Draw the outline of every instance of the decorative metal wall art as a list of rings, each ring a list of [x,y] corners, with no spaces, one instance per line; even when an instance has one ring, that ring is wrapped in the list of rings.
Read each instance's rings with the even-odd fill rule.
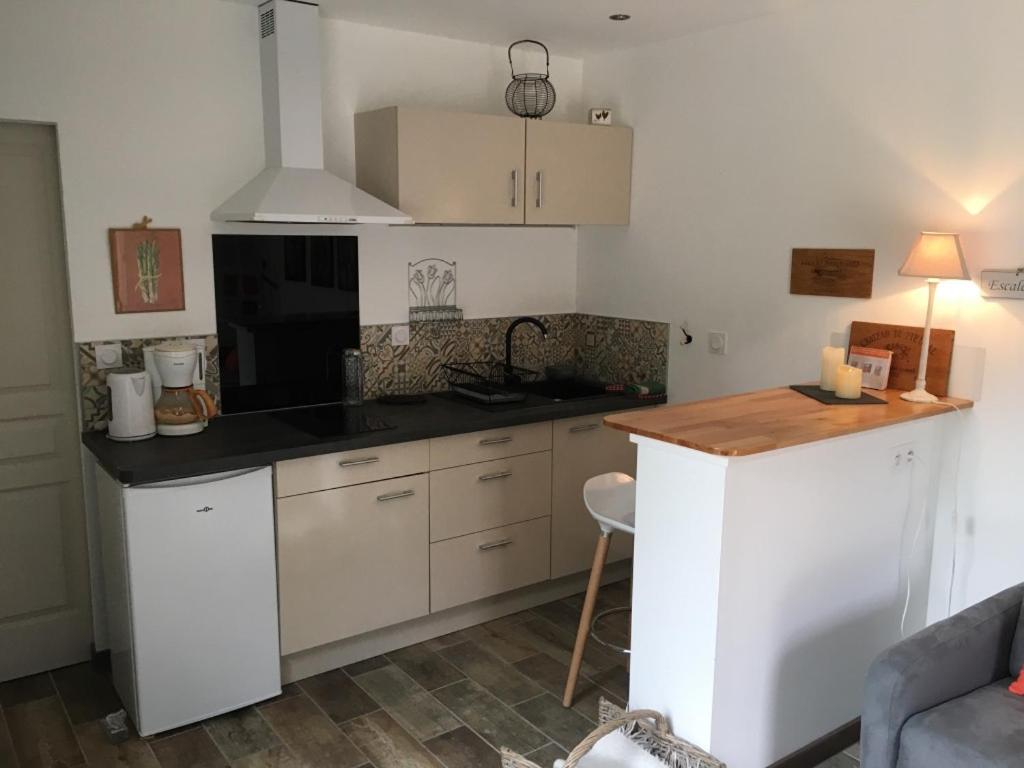
[[[409,304],[409,322],[423,322],[461,320],[463,316],[462,310],[457,307],[456,278],[456,263],[439,259],[429,258],[408,264]]]

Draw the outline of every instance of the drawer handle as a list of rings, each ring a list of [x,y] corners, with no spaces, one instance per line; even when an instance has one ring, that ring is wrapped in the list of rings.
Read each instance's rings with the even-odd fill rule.
[[[510,538],[506,538],[478,545],[478,548],[481,552],[504,547],[509,545],[514,541]]]
[[[348,468],[372,464],[380,461],[379,457],[372,457],[368,458],[349,461],[341,461],[338,465],[342,468]]]
[[[503,444],[511,442],[513,438],[510,436],[505,436],[505,437],[485,439],[480,440],[479,443],[480,446],[487,446]]]
[[[415,495],[415,491],[410,489],[392,493],[380,495],[376,497],[378,502],[385,502],[410,497]]]
[[[570,428],[569,433],[577,433],[591,431],[599,428],[601,424],[595,423],[588,423],[590,424],[578,425]]]
[[[480,475],[478,478],[479,481],[487,481],[510,477],[513,472],[506,470]]]

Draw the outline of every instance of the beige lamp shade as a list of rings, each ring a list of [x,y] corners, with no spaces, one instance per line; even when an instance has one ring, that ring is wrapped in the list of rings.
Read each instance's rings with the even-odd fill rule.
[[[905,276],[938,279],[965,280],[971,279],[964,258],[958,233],[921,232],[920,236],[899,271],[900,275]]]

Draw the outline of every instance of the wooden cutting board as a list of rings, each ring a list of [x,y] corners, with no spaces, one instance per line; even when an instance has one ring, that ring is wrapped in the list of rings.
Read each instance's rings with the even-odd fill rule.
[[[907,391],[914,389],[921,349],[923,328],[917,327],[854,321],[851,325],[850,345],[889,350],[894,352],[888,387],[892,389]],[[947,397],[954,341],[954,331],[932,328],[926,379],[928,391],[940,397]]]

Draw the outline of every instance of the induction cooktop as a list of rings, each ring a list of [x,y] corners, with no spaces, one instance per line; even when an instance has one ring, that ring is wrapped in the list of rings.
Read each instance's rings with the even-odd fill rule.
[[[339,438],[395,428],[381,417],[367,414],[361,406],[326,405],[313,407],[291,409],[275,412],[273,416],[295,428],[319,438]]]

